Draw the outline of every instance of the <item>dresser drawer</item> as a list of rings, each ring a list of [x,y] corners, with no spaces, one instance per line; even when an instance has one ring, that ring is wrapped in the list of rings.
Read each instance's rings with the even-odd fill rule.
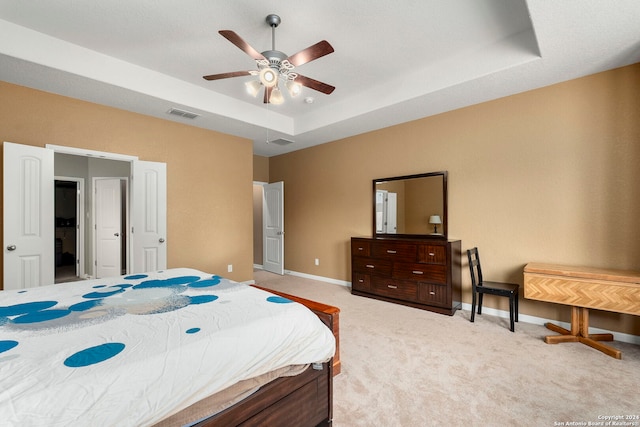
[[[446,284],[446,266],[426,264],[396,262],[393,266],[393,272],[392,277],[395,279],[407,279]]]
[[[352,278],[352,289],[369,292],[370,290],[370,275],[366,274],[358,273],[353,273]]]
[[[418,248],[418,254],[417,261],[421,263],[437,264],[442,265],[446,265],[446,250],[445,246],[431,245],[420,245]]]
[[[370,248],[370,242],[366,241],[358,240],[351,240],[351,252],[352,256],[365,256],[367,257],[371,255]]]
[[[447,292],[447,285],[442,285],[426,283],[420,283],[418,290],[418,301],[431,305],[435,305],[444,307],[448,307],[450,304],[448,303],[449,299]]]
[[[378,277],[371,277],[371,292],[383,296],[402,300],[415,301],[417,297],[418,289],[418,284],[414,282],[389,279]]]
[[[391,267],[392,263],[388,260],[378,259],[363,257],[353,257],[353,272],[382,275],[389,276],[391,275]]]
[[[371,256],[379,258],[397,259],[405,261],[413,261],[416,259],[417,251],[417,245],[412,243],[403,243],[381,242],[373,242],[371,249]]]

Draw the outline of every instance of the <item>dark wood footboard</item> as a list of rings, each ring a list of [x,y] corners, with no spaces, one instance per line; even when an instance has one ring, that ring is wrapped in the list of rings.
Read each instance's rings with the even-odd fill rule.
[[[326,326],[331,329],[336,339],[336,352],[334,358],[328,362],[322,364],[322,369],[315,369],[310,365],[301,375],[279,378],[263,386],[249,397],[221,412],[196,424],[197,427],[266,426],[299,427],[332,426],[333,376],[340,371],[339,346],[339,308],[253,285],[256,287],[303,304],[316,314]]]
[[[208,419],[195,425],[199,427],[262,426],[304,427],[323,426],[330,426],[332,418],[332,363],[324,363],[321,370],[317,370],[310,366],[302,374],[292,377],[282,377],[262,387],[248,398]]]

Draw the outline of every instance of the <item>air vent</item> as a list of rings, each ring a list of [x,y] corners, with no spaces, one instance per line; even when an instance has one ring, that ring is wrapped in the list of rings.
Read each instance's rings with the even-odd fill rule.
[[[193,119],[199,117],[199,114],[175,108],[171,108],[168,112],[168,114],[179,116],[184,118]]]
[[[288,145],[293,143],[295,141],[292,141],[280,138],[275,140],[269,141],[271,143],[282,146]]]

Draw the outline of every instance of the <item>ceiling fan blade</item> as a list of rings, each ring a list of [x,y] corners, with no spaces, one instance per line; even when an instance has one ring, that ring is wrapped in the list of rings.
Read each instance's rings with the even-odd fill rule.
[[[206,80],[216,80],[234,77],[252,75],[251,72],[247,71],[238,71],[234,72],[230,72],[218,74],[204,76],[202,77]]]
[[[264,94],[264,98],[263,102],[266,104],[270,103],[269,99],[270,99],[272,88],[268,87],[265,87]]]
[[[261,53],[256,50],[245,41],[238,35],[234,32],[230,30],[220,30],[219,33],[220,34],[236,46],[253,58],[257,60],[266,59]]]
[[[302,75],[298,75],[294,81],[304,86],[326,94],[331,94],[335,89],[335,87],[319,81],[310,78]]]
[[[333,48],[325,39],[287,58],[290,63],[297,67],[331,53],[335,51]]]

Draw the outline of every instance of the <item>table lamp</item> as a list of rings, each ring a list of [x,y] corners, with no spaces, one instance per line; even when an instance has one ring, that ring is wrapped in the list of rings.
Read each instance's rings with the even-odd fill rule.
[[[434,225],[434,233],[437,234],[437,226],[442,223],[439,215],[431,215],[429,219],[429,223]]]

